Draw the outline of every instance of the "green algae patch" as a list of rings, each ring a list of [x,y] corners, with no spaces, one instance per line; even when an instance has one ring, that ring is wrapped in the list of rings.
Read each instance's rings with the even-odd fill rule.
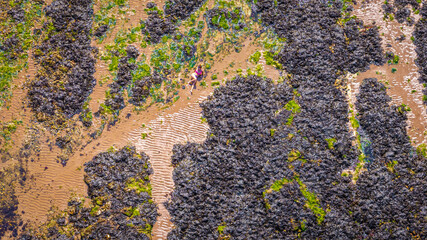
[[[284,108],[287,110],[292,112],[293,114],[301,112],[299,104],[294,100],[292,100],[290,101],[286,104]]]
[[[292,182],[293,180],[294,179],[289,179],[283,178],[283,179],[275,181],[272,185],[271,188],[272,191],[280,191],[280,190],[284,185]]]
[[[291,126],[289,125],[293,125],[292,124],[294,118],[295,117],[291,114],[289,118],[287,120],[286,125]]]
[[[326,139],[325,139],[328,145],[329,150],[330,149],[334,149],[334,145],[336,141],[337,142],[338,141],[334,138],[328,138]]]
[[[392,161],[391,161],[386,164],[387,168],[389,171],[394,173],[395,171],[394,167],[399,163],[395,160],[394,160]]]
[[[143,180],[142,179],[136,180],[133,178],[131,178],[129,182],[125,186],[129,189],[135,190],[138,194],[142,192],[147,192],[151,197],[152,191],[152,187],[150,183],[147,183]]]
[[[250,61],[255,64],[259,64],[258,63],[260,59],[261,55],[262,54],[258,51],[256,52],[252,55],[250,57]]]
[[[141,228],[138,229],[138,231],[146,235],[151,237],[152,231],[153,226],[148,223],[146,223],[145,227]]]
[[[270,129],[270,136],[273,137],[276,131],[276,129]]]
[[[95,206],[91,209],[90,214],[91,216],[95,216],[99,215],[100,206],[97,205]]]
[[[325,210],[321,208],[320,203],[320,202],[315,194],[309,191],[308,190],[306,185],[300,180],[298,176],[296,176],[295,179],[299,185],[300,186],[300,190],[303,195],[306,199],[306,203],[305,206],[311,210],[315,215],[317,219],[318,224],[322,224],[324,220],[326,214]]]
[[[296,114],[301,112],[301,109],[298,103],[293,99],[294,100],[289,101],[283,108],[289,111],[291,111],[291,115],[288,118],[286,123],[285,124],[289,126],[292,125],[295,113]],[[297,96],[298,96],[298,93],[295,89],[294,91],[294,95]]]
[[[427,157],[427,145],[423,143],[421,144],[417,147],[416,151],[418,155],[423,155],[421,156]]]
[[[356,130],[358,128],[359,128],[360,125],[358,120],[353,116],[351,116],[350,119],[350,121],[352,128]]]
[[[129,207],[129,208],[124,210],[124,214],[131,218],[136,217],[134,216],[139,216],[140,214],[139,208],[137,207]]]
[[[223,221],[223,223],[217,227],[217,230],[220,235],[222,235],[226,227],[226,225]]]
[[[277,69],[283,69],[283,66],[279,62],[274,60],[274,59],[278,54],[279,53],[275,53],[268,51],[267,51],[263,53],[264,58],[266,62],[266,64],[275,67]]]
[[[266,195],[271,193],[274,191],[279,192],[285,184],[288,184],[294,181],[294,179],[290,179],[284,178],[274,182],[271,186],[262,193],[262,195],[264,199],[264,204],[267,210],[272,208],[270,204],[266,198]]]
[[[288,155],[288,161],[290,162],[294,162],[292,161],[298,160],[304,163],[308,162],[307,161],[303,156],[300,151],[293,149]]]

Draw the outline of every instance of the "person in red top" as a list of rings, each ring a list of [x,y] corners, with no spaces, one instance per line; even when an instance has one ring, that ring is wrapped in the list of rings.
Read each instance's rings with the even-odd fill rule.
[[[199,81],[201,80],[203,76],[203,72],[202,67],[200,64],[196,70],[191,74],[191,79],[189,83],[190,87],[191,85],[190,93],[192,94],[193,87],[194,89],[198,80]]]

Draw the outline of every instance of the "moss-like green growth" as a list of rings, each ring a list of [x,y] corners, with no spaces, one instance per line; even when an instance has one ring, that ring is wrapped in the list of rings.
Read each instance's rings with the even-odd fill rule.
[[[91,216],[95,216],[100,215],[98,213],[100,208],[101,207],[97,205],[95,206],[91,209],[90,214]]]
[[[213,79],[211,80],[216,80],[218,78],[216,74],[213,74],[211,78]]]
[[[326,138],[328,139],[324,139],[326,140],[328,144],[328,148],[330,149],[334,149],[334,144],[337,140],[334,138]]]
[[[289,118],[287,120],[286,125],[290,126],[292,123],[294,118],[295,117],[291,114]]]
[[[134,216],[138,216],[140,215],[140,211],[139,211],[138,207],[129,207],[129,208],[124,210],[124,214],[131,218],[136,217]]]
[[[152,225],[148,224],[147,222],[144,228],[137,229],[140,231],[140,232],[146,234],[147,236],[151,236],[152,232],[152,227],[153,229]]]
[[[217,227],[217,230],[220,235],[222,235],[226,227],[226,225],[224,221],[222,224]]]
[[[388,62],[390,64],[394,64],[394,65],[398,64],[400,57],[398,55],[394,55],[393,59],[389,59]]]
[[[276,131],[276,129],[270,129],[270,136],[273,137]]]
[[[298,160],[304,163],[308,162],[307,161],[303,156],[298,150],[293,149],[288,155],[288,161],[290,162],[294,162],[292,161]]]
[[[112,30],[115,26],[117,21],[116,19],[117,15],[114,14],[117,12],[117,9],[126,4],[127,4],[127,0],[117,0],[113,1],[105,0],[99,0],[97,4],[99,8],[98,9],[94,14],[94,25],[93,30],[94,28],[95,32],[100,31],[96,36],[100,41],[100,43],[104,40],[105,36],[104,37],[105,32],[108,32]],[[123,14],[123,12],[119,10],[119,14]],[[106,30],[102,31],[99,30],[103,28]]]
[[[283,179],[275,181],[270,188],[272,191],[276,191],[276,192],[280,191],[280,190],[284,185],[292,182],[293,180],[294,179],[289,179],[283,178]]]
[[[152,188],[151,184],[141,179],[139,179],[131,178],[130,181],[127,182],[126,187],[129,189],[135,190],[137,192],[135,193],[147,192],[151,197],[152,192]]]
[[[427,157],[427,145],[424,143],[423,143],[419,145],[416,150],[417,154],[423,156],[423,157]]]
[[[258,64],[259,60],[260,60],[261,54],[259,51],[256,51],[255,53],[250,56],[250,61],[255,64]]]
[[[392,68],[391,72],[394,73],[398,70],[396,68]]]
[[[390,172],[394,172],[395,171],[394,168],[398,163],[396,160],[392,160],[394,161],[391,161],[386,164],[387,168]]]
[[[324,209],[320,207],[320,202],[317,198],[316,194],[312,193],[313,192],[308,191],[307,186],[300,180],[298,176],[296,176],[295,179],[299,185],[300,186],[300,190],[303,195],[306,199],[306,203],[305,206],[311,210],[315,215],[317,219],[318,224],[322,224],[324,220],[326,213]]]
[[[91,110],[89,108],[89,101],[91,100],[90,97],[84,102],[82,109],[82,112],[80,114],[80,119],[85,127],[90,127],[92,124],[93,115]]]
[[[281,188],[286,184],[292,183],[295,180],[298,184],[300,188],[300,190],[302,194],[306,200],[305,205],[305,207],[309,208],[315,215],[317,219],[318,224],[321,224],[324,220],[326,213],[326,211],[320,206],[320,202],[315,193],[308,191],[307,187],[300,179],[298,174],[294,178],[290,179],[283,178],[274,182],[271,187],[263,192],[263,196],[265,199],[266,194],[270,193],[273,191],[280,191]],[[266,208],[269,209],[271,208],[270,204],[266,201]],[[302,223],[303,228],[305,231],[305,223]]]
[[[141,137],[142,139],[146,139],[146,138],[148,134],[146,133],[141,133]]]
[[[273,60],[275,59],[273,58],[279,54],[271,52],[269,51],[267,51],[263,53],[264,58],[266,62],[266,64],[275,67],[277,69],[283,69],[283,68],[282,64],[277,61]]]
[[[209,27],[215,29],[222,31],[238,31],[242,29],[241,27],[244,22],[244,13],[241,7],[235,7],[227,5],[223,5],[222,2],[218,2],[218,6],[214,7],[214,8],[207,11],[206,17],[206,21]]]
[[[294,100],[292,100],[290,101],[283,107],[287,110],[292,112],[293,114],[301,112],[300,107],[296,101]]]
[[[401,104],[403,105],[400,105],[397,109],[398,112],[402,113],[411,111],[411,108],[405,104]]]
[[[353,116],[349,118],[351,119],[350,120],[352,128],[355,129],[359,128],[360,125],[358,120]]]
[[[364,166],[366,157],[363,153],[361,153],[358,158],[359,161],[358,162],[354,171],[353,177],[352,178],[353,182],[355,182],[357,181],[362,170]]]

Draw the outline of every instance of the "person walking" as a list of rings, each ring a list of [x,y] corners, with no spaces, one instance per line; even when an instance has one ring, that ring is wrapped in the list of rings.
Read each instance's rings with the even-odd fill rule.
[[[190,87],[191,86],[190,90],[190,94],[192,94],[192,91],[196,86],[197,81],[200,81],[203,77],[203,72],[202,67],[200,64],[196,70],[191,74],[191,79],[189,83]]]

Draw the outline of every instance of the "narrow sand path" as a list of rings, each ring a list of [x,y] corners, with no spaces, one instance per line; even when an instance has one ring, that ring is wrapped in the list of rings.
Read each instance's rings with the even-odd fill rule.
[[[171,164],[172,149],[175,144],[183,144],[187,142],[196,142],[200,143],[205,139],[208,128],[207,124],[201,122],[201,109],[198,103],[202,101],[207,97],[201,97],[195,102],[191,103],[186,107],[175,113],[164,116],[159,116],[157,119],[153,120],[147,125],[130,133],[128,140],[134,144],[138,151],[142,151],[149,155],[151,164],[154,171],[151,179],[152,189],[152,195],[154,200],[158,205],[160,215],[153,229],[153,239],[166,239],[168,233],[172,228],[172,224],[170,221],[170,216],[163,204],[167,199],[174,187],[174,183],[172,177],[173,168]],[[141,136],[142,133],[148,134],[144,140]]]

